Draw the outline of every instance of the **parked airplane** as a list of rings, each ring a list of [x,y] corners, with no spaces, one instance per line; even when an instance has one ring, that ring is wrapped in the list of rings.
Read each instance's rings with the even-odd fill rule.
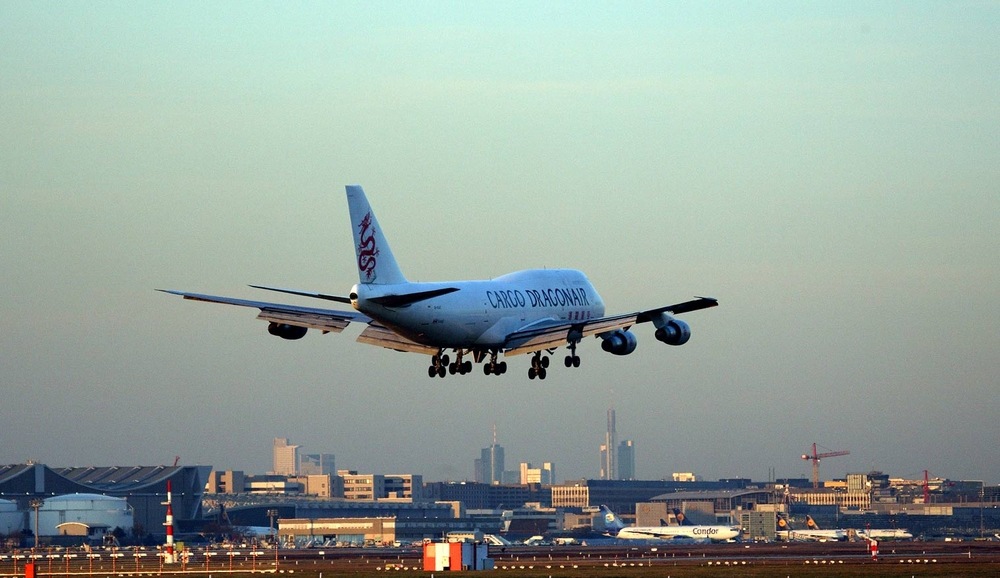
[[[863,539],[867,540],[871,539],[884,541],[885,540],[903,540],[913,538],[913,534],[905,529],[879,529],[872,528],[863,530],[859,529],[855,531],[857,535]]]
[[[691,539],[700,540],[723,541],[734,539],[740,535],[741,531],[738,526],[710,525],[706,526],[702,525],[656,526],[651,527],[627,526],[605,505],[601,505],[600,511],[604,517],[605,528],[608,534],[619,539],[641,539],[654,540]]]
[[[430,355],[429,377],[470,373],[473,361],[482,363],[485,375],[505,374],[508,365],[496,357],[532,353],[528,378],[545,379],[549,362],[548,354],[567,344],[566,367],[579,367],[581,361],[575,350],[584,337],[595,336],[601,339],[603,351],[622,356],[632,353],[638,344],[631,326],[652,321],[655,339],[670,345],[684,345],[692,335],[688,324],[672,316],[719,305],[716,299],[703,297],[681,303],[606,317],[604,302],[583,272],[566,269],[537,269],[517,271],[489,280],[442,282],[409,282],[404,276],[360,185],[348,185],[346,189],[360,282],[352,287],[349,296],[259,286],[255,288],[353,305],[355,311],[331,310],[170,290],[163,291],[191,299],[260,309],[258,318],[267,321],[269,334],[292,340],[303,338],[308,329],[340,333],[351,322],[367,324],[357,341],[400,351],[417,352]],[[447,350],[453,350],[457,359],[451,363]]]
[[[784,517],[779,514],[777,518],[777,524],[778,528],[776,532],[777,536],[788,541],[843,541],[847,539],[847,533],[843,530],[838,529],[832,530],[821,530],[811,517],[807,515],[807,524],[808,528],[804,530],[796,530],[792,529],[790,524]]]

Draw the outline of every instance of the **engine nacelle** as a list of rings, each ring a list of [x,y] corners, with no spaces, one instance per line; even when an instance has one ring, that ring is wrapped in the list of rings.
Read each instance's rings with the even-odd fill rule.
[[[281,324],[274,322],[270,322],[268,326],[268,332],[273,335],[289,340],[296,340],[300,339],[306,335],[308,328],[299,326],[285,324]]]
[[[691,338],[691,333],[689,325],[679,319],[670,318],[664,325],[656,330],[654,334],[656,339],[669,345],[677,346],[685,344]]]
[[[607,352],[617,355],[627,355],[633,352],[637,345],[637,340],[634,334],[626,330],[616,330],[602,336],[602,349]]]

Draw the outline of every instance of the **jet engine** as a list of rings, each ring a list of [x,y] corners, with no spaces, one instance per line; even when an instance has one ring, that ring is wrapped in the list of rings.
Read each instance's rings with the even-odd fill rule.
[[[274,322],[270,322],[268,326],[268,332],[272,335],[278,336],[284,339],[291,340],[301,339],[307,332],[308,328],[299,326],[285,324],[281,324]]]
[[[602,335],[602,349],[607,352],[617,355],[627,355],[633,352],[638,344],[634,334],[626,330],[616,330],[609,333]]]
[[[664,343],[675,346],[683,345],[690,339],[691,333],[689,325],[682,321],[669,316],[665,323],[655,331],[655,338]]]

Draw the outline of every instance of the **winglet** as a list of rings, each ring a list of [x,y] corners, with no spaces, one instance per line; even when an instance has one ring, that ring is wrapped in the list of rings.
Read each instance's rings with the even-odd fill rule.
[[[352,236],[355,244],[360,283],[365,284],[398,284],[406,282],[380,226],[360,185],[347,185],[346,190],[352,228]]]

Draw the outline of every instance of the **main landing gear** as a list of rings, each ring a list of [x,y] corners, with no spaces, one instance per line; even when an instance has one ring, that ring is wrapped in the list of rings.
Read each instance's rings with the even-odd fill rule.
[[[456,359],[453,363],[443,349],[431,357],[431,364],[428,368],[428,376],[432,378],[437,377],[444,378],[447,374],[456,375],[464,375],[470,373],[473,369],[473,361],[463,359],[465,355],[471,353],[475,362],[479,363],[485,360],[487,352],[490,356],[490,361],[484,364],[484,374],[489,375],[501,375],[507,371],[507,362],[497,362],[498,351],[470,350],[455,349]]]
[[[463,361],[464,352],[461,350],[457,350],[456,353],[457,361],[449,365],[449,373],[453,375],[457,373],[463,375],[472,371],[472,361]]]
[[[445,378],[446,372],[446,368],[449,364],[450,359],[448,355],[443,353],[443,351],[439,351],[438,353],[432,356],[432,362],[428,369],[428,376],[432,378],[437,377]]]
[[[474,363],[483,363],[483,374],[488,375],[504,375],[507,371],[507,362],[498,360],[499,350],[494,349],[488,350],[475,349],[469,350],[455,349],[456,359],[453,363],[443,349],[431,357],[431,364],[428,368],[428,376],[432,378],[439,377],[444,378],[447,374],[456,375],[464,375],[470,373],[473,369]],[[556,349],[535,352],[531,358],[531,365],[528,371],[528,378],[543,380],[547,377],[547,369],[550,364],[550,356]],[[570,341],[569,346],[569,353],[564,359],[566,368],[580,366],[580,358],[576,353],[577,341]],[[471,353],[474,361],[463,359],[466,355]]]
[[[483,367],[484,373],[486,375],[501,375],[507,372],[507,364],[505,361],[497,362],[498,351],[494,350],[490,352],[490,358],[489,362],[485,363]]]
[[[546,369],[549,365],[549,359],[547,355],[543,355],[541,351],[537,351],[532,357],[531,366],[528,371],[528,378],[534,380],[536,377],[541,380],[545,380],[547,372]]]

